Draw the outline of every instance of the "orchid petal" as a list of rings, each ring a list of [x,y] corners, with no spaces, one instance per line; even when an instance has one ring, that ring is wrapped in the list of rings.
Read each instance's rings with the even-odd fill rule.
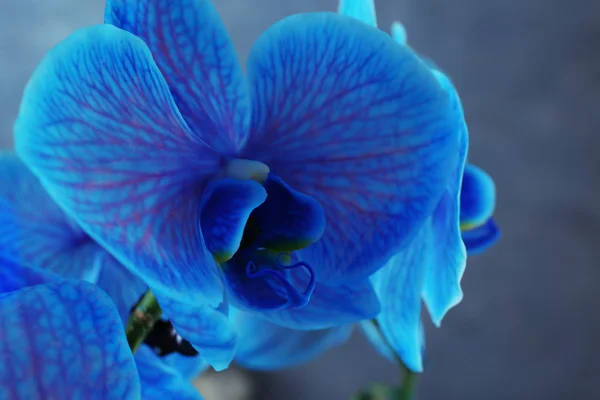
[[[326,224],[324,211],[320,204],[313,199],[294,190],[274,174],[270,174],[264,185],[268,195],[267,200],[252,213],[252,218],[258,230],[256,242],[260,246],[279,251],[294,251],[306,247],[320,238],[323,233]]]
[[[142,398],[145,400],[163,400],[167,399],[188,400],[202,400],[203,398],[198,390],[193,386],[192,382],[180,374],[176,369],[171,366],[164,364],[161,359],[150,350],[150,348],[144,346],[137,351],[135,356],[137,367],[140,377]]]
[[[117,314],[109,298],[94,285],[84,282],[66,282],[34,286],[0,295],[0,395],[1,399],[65,399],[80,398],[105,400],[140,399],[140,385],[134,361]]]
[[[391,35],[394,40],[398,43],[402,45],[406,45],[407,43],[407,33],[406,29],[403,24],[397,21],[392,22],[391,31]]]
[[[192,134],[175,107],[167,85],[142,40],[108,24],[78,30],[52,50],[37,68],[26,88],[15,128],[15,143],[18,153],[38,177],[53,199],[97,242],[107,249],[128,269],[168,296],[218,304],[222,297],[222,289],[216,264],[204,244],[199,227],[201,193],[209,175],[218,169],[219,158]]]
[[[377,27],[377,21],[374,0],[340,0],[338,10],[340,14],[352,17],[373,27]]]
[[[237,338],[235,331],[227,317],[226,309],[217,309],[203,305],[192,306],[172,301],[168,299],[157,297],[158,301],[163,312],[163,316],[170,321],[178,334],[192,344],[199,353],[199,355],[217,371],[226,369],[234,357]]]
[[[337,284],[367,277],[381,267],[389,258],[407,245],[434,209],[447,183],[449,172],[455,165],[458,152],[457,119],[448,98],[429,70],[410,50],[400,46],[384,33],[355,20],[334,14],[317,14],[291,16],[277,23],[260,38],[249,56],[248,73],[254,92],[253,128],[244,157],[262,162],[294,189],[317,200],[325,210],[327,225],[324,235],[318,242],[299,252],[301,259],[314,266],[318,281]]]
[[[430,261],[429,256],[434,244],[430,241],[428,224],[408,248],[395,256],[380,270],[373,277],[374,287],[379,296],[381,303],[381,312],[376,319],[383,334],[392,348],[408,368],[415,372],[421,372],[423,367],[422,362],[422,350],[424,343],[421,321],[421,293],[423,286],[426,269]]]
[[[296,330],[279,326],[268,321],[258,316],[236,310],[231,316],[240,338],[238,344],[235,361],[240,365],[246,368],[262,370],[271,370],[290,367],[307,362],[319,356],[327,350],[340,345],[348,340],[352,331],[352,325],[344,325],[328,329],[307,331],[303,330]]]
[[[380,311],[380,303],[371,283],[367,280],[354,283],[336,286],[328,286],[317,283],[309,302],[305,307],[294,309],[286,309],[263,314],[263,316],[276,324],[290,328],[303,330],[324,329],[338,326],[344,324],[354,323],[362,320],[374,318]]]
[[[140,0],[133,2],[126,0],[107,0],[105,21],[140,37],[147,44],[173,95],[174,100],[182,115],[198,139],[206,143],[216,151],[232,154],[243,145],[247,137],[249,121],[249,98],[243,75],[232,43],[213,5],[207,0]]]
[[[47,194],[39,181],[15,154],[10,152],[0,152],[0,254],[20,264],[44,269],[68,278],[95,282],[102,266],[98,256],[104,251],[96,244],[69,218],[65,214]]]
[[[205,190],[201,214],[201,228],[208,249],[219,263],[231,259],[240,246],[245,227],[251,212],[267,199],[267,193],[260,183],[252,180],[238,180],[230,178],[226,178],[210,182]]]

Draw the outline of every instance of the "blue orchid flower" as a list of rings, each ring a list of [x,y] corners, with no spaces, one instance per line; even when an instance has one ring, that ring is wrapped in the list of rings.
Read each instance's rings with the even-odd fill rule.
[[[8,260],[0,259],[0,398],[17,400],[44,399],[66,399],[79,398],[105,400],[140,399],[140,383],[135,363],[119,321],[119,316],[110,298],[94,285],[80,281],[54,281],[46,275],[24,269]]]
[[[22,287],[68,279],[75,281],[84,280],[95,284],[107,294],[113,302],[120,318],[117,323],[121,336],[132,307],[147,287],[144,283],[125,269],[101,247],[88,237],[52,200],[45,192],[39,181],[13,153],[1,152],[0,160],[0,257],[8,266],[0,270],[0,287],[5,291],[17,290]],[[201,356],[191,357],[174,353],[160,357],[148,346],[142,346],[134,356],[140,376],[142,399],[157,399],[174,396],[179,399],[200,399],[197,391],[189,381],[207,368],[208,364]],[[205,332],[210,335],[210,325],[204,325]],[[206,345],[210,356],[210,345]],[[27,269],[18,265],[27,265]]]
[[[398,45],[386,34],[347,17],[329,13],[295,15],[280,21],[262,35],[250,54],[245,79],[225,30],[210,2],[201,0],[112,1],[108,1],[104,25],[80,29],[52,50],[40,64],[26,88],[15,129],[16,149],[55,201],[96,242],[147,283],[178,332],[199,349],[206,336],[197,325],[205,320],[227,332],[228,318],[218,319],[228,304],[291,328],[321,329],[372,317],[379,312],[379,303],[368,277],[409,244],[439,205],[448,184],[449,172],[457,167],[460,141],[455,110],[432,74],[413,53]],[[223,369],[232,355],[229,337],[217,333],[210,339],[223,340],[224,355],[211,365]]]
[[[0,257],[25,264],[38,266],[44,270],[73,279],[81,279],[96,284],[108,294],[113,301],[120,315],[122,325],[126,325],[132,306],[147,288],[142,281],[130,273],[102,248],[86,235],[52,200],[44,190],[39,181],[13,153],[0,151],[0,201]],[[314,331],[300,331],[279,326],[261,317],[238,310],[232,310],[230,317],[238,338],[235,361],[245,368],[265,370],[294,366],[315,358],[325,351],[346,341],[353,327],[349,325]],[[143,398],[158,398],[167,388],[178,393],[183,390],[196,394],[189,382],[183,382],[199,375],[208,366],[203,358],[185,356],[175,353],[160,357],[152,352],[148,345],[143,345],[136,354],[136,362],[144,364],[145,368],[141,369]],[[212,352],[210,346],[205,345],[199,349],[201,355]],[[13,279],[9,275],[4,282],[6,286]],[[209,333],[208,326],[203,326],[204,332]],[[156,381],[157,385],[147,385]],[[157,391],[158,384],[162,389]]]
[[[390,359],[400,358],[403,364],[414,372],[422,372],[425,346],[421,314],[421,300],[423,300],[435,325],[439,326],[445,314],[463,298],[460,283],[466,264],[467,248],[470,253],[493,241],[495,225],[491,217],[495,198],[493,182],[489,176],[475,166],[465,165],[468,145],[468,132],[460,99],[450,79],[430,60],[420,57],[422,64],[429,68],[448,97],[457,117],[456,129],[460,138],[459,162],[452,170],[452,176],[438,205],[426,224],[417,235],[410,246],[393,256],[384,267],[374,274],[372,281],[381,302],[381,312],[376,319],[377,327],[370,321],[361,322],[364,332],[378,350]],[[340,2],[339,11],[372,26],[377,27],[374,3],[372,0],[348,0]],[[408,48],[406,30],[400,22],[393,22],[391,35],[401,47]]]

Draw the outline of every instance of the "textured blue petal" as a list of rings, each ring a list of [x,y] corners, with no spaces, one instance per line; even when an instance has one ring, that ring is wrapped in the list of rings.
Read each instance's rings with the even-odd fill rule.
[[[447,183],[449,172],[455,165],[458,152],[457,122],[449,99],[426,66],[409,50],[397,44],[386,34],[354,19],[334,14],[315,14],[294,15],[277,23],[260,38],[249,56],[248,74],[253,90],[253,128],[244,157],[262,162],[294,189],[317,200],[325,208],[327,227],[321,240],[300,252],[300,259],[314,267],[319,281],[337,284],[342,280],[350,281],[370,275],[407,244],[434,209]]]
[[[459,96],[451,81],[441,71],[435,70],[434,75],[450,100],[454,114],[458,145],[457,153],[458,157],[453,166],[449,169],[451,173],[445,190],[432,216],[431,224],[430,239],[434,245],[431,251],[431,261],[428,263],[423,291],[423,298],[433,322],[439,326],[443,317],[450,309],[461,301],[463,295],[460,282],[466,267],[466,250],[461,238],[460,225],[460,189],[465,166],[468,147],[468,132]]]
[[[201,214],[201,228],[208,249],[213,255],[217,261],[222,262],[229,260],[239,248],[246,223],[251,212],[267,199],[267,193],[261,184],[252,180],[238,180],[230,178],[224,178],[210,183],[205,190]]]
[[[352,329],[352,325],[345,325],[329,329],[308,331],[304,330],[296,330],[279,326],[257,316],[242,311],[232,310],[231,317],[237,330],[239,337],[235,360],[240,365],[246,368],[264,370],[271,370],[290,367],[312,360],[331,348],[342,344],[349,339]]]
[[[408,248],[395,256],[380,270],[373,277],[374,286],[381,302],[381,312],[376,318],[382,333],[406,366],[414,372],[421,372],[423,367],[421,358],[424,345],[424,340],[421,323],[421,296],[426,269],[431,261],[432,252],[435,252],[435,243],[430,240],[430,226],[428,223]]]
[[[140,385],[134,361],[116,311],[108,297],[94,285],[83,282],[67,282],[35,286],[0,295],[0,376],[0,398],[13,400],[54,399],[78,399],[119,400],[140,398]]]
[[[305,247],[319,239],[324,231],[326,222],[323,207],[313,199],[294,190],[274,174],[269,174],[268,178],[264,184],[268,196],[265,202],[252,213],[253,222],[258,230],[256,239],[256,243],[260,246],[279,251],[294,251]]]
[[[91,237],[110,251],[124,265],[166,295],[177,297],[188,296],[188,300],[221,302],[222,290],[216,265],[205,247],[199,228],[199,214],[202,189],[210,175],[218,168],[219,159],[198,137],[193,135],[177,111],[165,82],[143,41],[124,31],[109,25],[101,25],[78,30],[49,53],[38,67],[26,88],[15,128],[15,144],[19,154],[42,182],[49,193],[83,228]]]
[[[467,164],[464,172],[460,197],[460,213],[461,227],[467,230],[484,223],[492,216],[495,206],[495,200],[496,194],[494,182],[490,176],[482,169],[472,164]]]
[[[249,99],[243,75],[233,46],[220,19],[210,1],[206,0],[107,0],[105,21],[132,33],[143,39],[150,49],[159,68],[164,75],[178,107],[189,126],[200,139],[216,150],[225,153],[234,153],[247,139],[249,119]]]
[[[48,195],[38,180],[15,154],[10,152],[0,152],[0,255],[21,264],[48,270],[65,277],[95,282],[101,267],[99,256],[104,251],[96,244],[69,218],[63,212]]]
[[[397,21],[394,21],[391,27],[391,35],[394,40],[398,43],[402,45],[406,45],[407,43],[407,33],[405,28],[403,24]]]
[[[190,342],[196,349],[201,357],[217,371],[227,369],[234,356],[237,338],[236,333],[224,310],[201,305],[195,306],[175,302],[168,299],[157,297],[165,318],[170,320],[178,334]]]
[[[377,21],[374,0],[340,0],[338,9],[338,13],[355,18],[371,26],[376,27],[377,25]]]
[[[301,330],[324,329],[333,327],[375,317],[380,311],[380,303],[374,291],[371,283],[367,280],[338,286],[328,286],[317,283],[309,302],[305,307],[294,309],[286,309],[263,314],[264,317],[282,326]]]
[[[462,238],[467,250],[468,254],[471,255],[479,254],[486,250],[496,243],[501,238],[501,232],[493,218],[491,218],[483,224],[474,229],[462,232]]]
[[[198,391],[193,385],[190,380],[184,377],[174,368],[161,362],[160,358],[153,353],[149,348],[144,346],[139,349],[136,353],[135,358],[141,382],[141,391],[143,400],[166,400],[170,399],[183,400],[202,400],[203,398]]]

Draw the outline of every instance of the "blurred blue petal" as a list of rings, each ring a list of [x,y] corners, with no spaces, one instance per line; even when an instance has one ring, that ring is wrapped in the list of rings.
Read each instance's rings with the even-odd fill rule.
[[[380,312],[380,302],[369,280],[365,279],[354,283],[336,286],[328,286],[317,283],[308,304],[303,308],[287,309],[263,314],[264,317],[279,325],[295,329],[303,330],[324,329],[329,328],[373,318]]]
[[[215,262],[207,250],[198,227],[200,197],[208,176],[218,168],[220,158],[189,130],[176,108],[167,85],[142,40],[109,24],[81,29],[56,46],[39,65],[26,88],[15,128],[15,145],[20,156],[39,178],[51,196],[99,243],[110,251],[118,260],[164,295],[189,301],[209,301],[217,305],[222,299],[222,288]]]
[[[102,264],[99,257],[104,251],[96,244],[69,218],[65,214],[47,194],[40,182],[14,153],[4,151],[0,153],[0,255],[22,265],[40,268],[51,271],[65,277],[95,282]]]
[[[383,268],[374,275],[373,282],[381,302],[381,312],[376,319],[383,334],[392,348],[401,359],[407,368],[415,372],[421,372],[423,368],[422,359],[422,350],[424,346],[424,340],[421,322],[421,297],[426,269],[430,265],[432,253],[436,251],[436,243],[431,240],[430,224],[427,224],[413,242],[409,248],[393,257]],[[376,343],[377,348],[383,347]]]
[[[251,212],[267,199],[267,193],[261,184],[252,180],[237,180],[230,177],[210,182],[204,192],[200,218],[202,232],[208,249],[219,263],[229,260],[239,248],[246,223]]]
[[[349,339],[352,329],[352,325],[344,325],[333,328],[321,330],[296,330],[279,326],[257,316],[242,311],[232,310],[231,317],[238,333],[239,337],[235,360],[242,367],[261,370],[271,370],[295,366],[312,360],[331,348],[342,344]]]
[[[216,11],[209,0],[107,0],[105,21],[134,34],[144,40],[150,49],[156,63],[163,74],[181,114],[198,138],[216,151],[232,154],[246,142],[248,132],[250,103],[246,85],[234,48]]]
[[[360,327],[362,331],[369,341],[381,355],[388,359],[389,361],[396,362],[397,356],[392,350],[386,339],[383,336],[378,326],[374,324],[372,320],[366,320],[360,322]]]
[[[482,253],[496,243],[501,238],[501,232],[493,217],[488,219],[485,223],[473,229],[462,232],[462,237],[469,255],[474,255]]]
[[[21,289],[24,287],[44,284],[56,280],[56,276],[42,270],[31,268],[26,268],[22,265],[15,262],[0,255],[0,294],[10,292]]]
[[[457,121],[448,98],[429,71],[412,52],[394,42],[388,35],[354,19],[332,14],[293,15],[277,23],[258,39],[249,57],[248,74],[253,91],[253,125],[247,148],[242,156],[263,162],[277,175],[294,189],[317,200],[325,209],[327,227],[320,241],[299,252],[299,258],[314,267],[318,281],[333,284],[365,278],[379,268],[393,255],[404,248],[434,209],[447,183],[448,173],[455,165],[458,152]]]
[[[406,29],[403,24],[397,21],[392,22],[391,31],[391,35],[394,40],[398,43],[402,45],[406,45],[407,43],[407,33]]]
[[[170,321],[178,334],[190,342],[199,353],[199,355],[217,371],[225,370],[233,360],[237,339],[236,332],[228,318],[227,307],[223,306],[217,309],[208,306],[200,305],[192,306],[156,296],[163,312],[163,316]]]
[[[374,0],[340,0],[338,9],[338,13],[344,15],[352,17],[357,19],[365,23],[374,27],[377,27],[377,21]]]
[[[160,358],[153,353],[148,347],[143,346],[137,351],[135,356],[138,372],[140,377],[142,398],[144,400],[167,400],[171,399],[182,400],[202,400],[203,398],[189,379],[183,376],[173,367],[166,364],[162,363]]]
[[[496,194],[494,182],[490,176],[482,169],[472,164],[467,164],[464,172],[460,197],[461,200],[460,207],[461,229],[467,230],[484,223],[492,216],[495,206],[495,200]]]
[[[61,283],[54,283],[29,287],[8,293],[0,294],[0,381],[0,398],[17,400],[46,399],[70,399],[79,398],[105,400],[140,399],[140,385],[134,361],[117,314],[110,299],[94,285],[87,283],[66,281]]]
[[[290,187],[278,177],[271,173],[264,184],[268,196],[265,202],[252,213],[252,223],[256,225],[256,242],[259,246],[279,251],[293,251],[304,248],[319,239],[322,235],[326,224],[324,211],[320,204],[313,199],[297,191]]]

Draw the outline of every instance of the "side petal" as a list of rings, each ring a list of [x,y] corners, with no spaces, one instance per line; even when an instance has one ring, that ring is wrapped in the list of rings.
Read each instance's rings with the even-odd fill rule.
[[[208,178],[219,166],[219,158],[191,133],[174,104],[167,85],[143,42],[131,34],[109,25],[100,25],[78,30],[52,50],[37,68],[26,88],[15,127],[15,145],[19,154],[40,180],[49,193],[90,236],[108,250],[130,270],[167,295],[175,297],[187,296],[189,301],[210,301],[218,304],[222,296],[222,289],[214,261],[204,246],[199,227],[199,216],[201,193]]]
[[[490,218],[483,224],[473,229],[462,232],[462,239],[469,255],[474,255],[482,253],[496,243],[501,238],[501,232],[494,219],[495,218]]]
[[[90,239],[58,206],[45,191],[38,179],[29,171],[25,165],[14,153],[3,151],[0,155],[0,254],[18,263],[51,271],[64,277],[95,282],[101,266],[98,257],[103,250]]]
[[[227,316],[227,309],[217,309],[204,305],[195,306],[179,303],[163,298],[157,298],[164,317],[170,321],[178,334],[192,344],[199,353],[199,355],[217,371],[225,370],[234,358],[237,336],[234,329]]]
[[[482,169],[472,164],[468,164],[465,168],[462,183],[460,197],[460,215],[461,229],[468,230],[483,224],[492,216],[495,206],[496,191],[494,183],[491,177]]]
[[[434,209],[449,179],[449,172],[456,164],[458,141],[456,116],[448,97],[426,66],[407,48],[400,46],[386,34],[358,21],[335,14],[316,13],[289,17],[277,23],[259,39],[249,57],[248,74],[253,90],[253,129],[244,158],[260,160],[294,189],[317,200],[324,208],[328,224],[320,241],[301,251],[301,259],[314,266],[320,281],[335,284],[367,277],[381,267],[391,256],[404,248]]]
[[[380,270],[373,277],[374,286],[381,302],[381,312],[376,319],[383,335],[393,350],[410,370],[417,372],[421,372],[423,368],[422,359],[422,350],[424,343],[421,321],[421,295],[426,269],[430,261],[431,243],[429,235],[429,226],[426,226],[413,242],[410,247],[395,256]]]
[[[226,178],[210,182],[205,191],[200,218],[202,232],[208,249],[219,263],[231,259],[240,246],[245,227],[251,212],[267,199],[267,193],[261,184],[252,180],[238,180],[230,178]]]
[[[233,45],[213,5],[207,0],[141,0],[134,2],[127,0],[107,0],[105,22],[130,32],[142,39],[148,46],[172,93],[179,110],[197,138],[219,152],[232,154],[246,142],[248,132],[250,103],[246,85]]]
[[[296,366],[314,359],[333,347],[339,346],[348,340],[352,331],[352,325],[345,325],[329,329],[308,331],[304,330],[296,330],[279,326],[257,316],[241,311],[232,311],[231,317],[238,333],[239,338],[235,362],[245,368],[263,370],[272,370]]]
[[[450,169],[451,175],[444,193],[436,207],[432,217],[430,239],[434,245],[431,251],[431,260],[427,268],[423,293],[423,298],[434,324],[439,326],[444,315],[454,306],[462,300],[463,295],[460,283],[466,267],[466,250],[461,238],[460,225],[460,193],[466,162],[468,147],[468,131],[464,118],[463,108],[456,89],[448,77],[442,72],[434,69],[434,75],[449,99],[456,119],[455,123],[458,139],[457,159],[455,165]]]
[[[373,27],[377,27],[377,21],[374,0],[340,0],[338,10],[340,14],[352,17]]]
[[[262,314],[267,319],[279,325],[294,329],[307,330],[332,328],[344,324],[351,324],[366,319],[374,318],[380,311],[380,303],[371,284],[367,279],[359,282],[337,286],[328,286],[317,283],[308,304],[302,308],[281,310]]]
[[[0,294],[19,290],[25,287],[39,285],[56,281],[58,277],[45,271],[38,269],[26,267],[0,255]]]
[[[67,282],[35,286],[0,295],[0,396],[4,399],[27,400],[40,398],[49,399],[65,399],[80,398],[104,400],[140,399],[140,385],[134,361],[116,311],[108,297],[94,285],[83,282]]]
[[[167,399],[188,400],[202,400],[203,398],[200,393],[193,385],[190,380],[181,375],[176,369],[163,363],[161,359],[157,356],[147,347],[143,346],[136,353],[135,358],[141,383],[141,392],[143,400],[163,400]]]

